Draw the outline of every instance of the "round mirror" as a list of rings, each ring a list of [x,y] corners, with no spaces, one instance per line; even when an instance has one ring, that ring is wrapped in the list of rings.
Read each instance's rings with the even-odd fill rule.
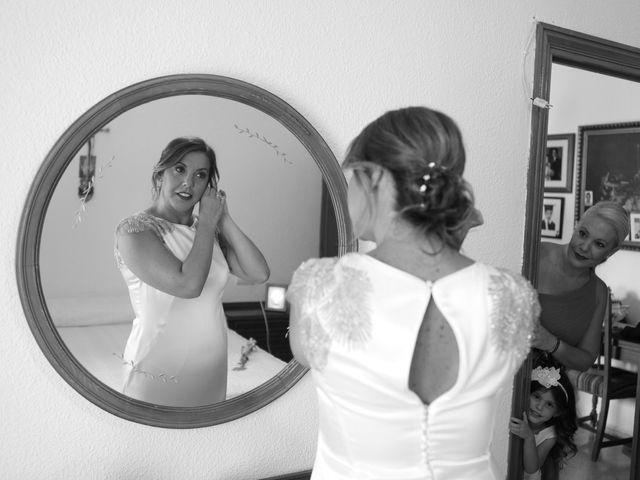
[[[227,400],[196,406],[172,406],[152,404],[121,394],[122,354],[134,316],[126,288],[113,258],[114,230],[120,220],[147,207],[151,197],[151,170],[168,141],[180,136],[199,136],[215,149],[220,173],[220,187],[227,192],[230,213],[263,252],[271,271],[269,286],[286,287],[296,266],[309,257],[345,254],[354,248],[346,206],[346,183],[334,155],[314,128],[291,106],[267,91],[238,80],[210,75],[176,75],[149,80],[123,89],[94,106],[64,133],[46,158],[33,183],[22,216],[18,240],[17,275],[20,294],[29,324],[43,352],[59,374],[83,396],[111,413],[136,422],[171,428],[194,428],[226,422],[256,410],[285,393],[306,371],[292,359],[285,333],[289,317],[281,305],[270,308],[263,302],[269,294],[265,285],[248,285],[232,277],[226,286],[223,301],[229,323]]]

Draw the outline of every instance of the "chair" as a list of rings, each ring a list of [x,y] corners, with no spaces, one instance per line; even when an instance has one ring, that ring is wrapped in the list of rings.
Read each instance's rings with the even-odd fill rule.
[[[637,374],[623,369],[611,366],[611,361],[613,356],[614,340],[612,333],[611,294],[609,289],[608,302],[605,313],[601,354],[595,364],[585,372],[568,369],[567,374],[575,387],[579,390],[593,395],[592,404],[592,409],[589,415],[577,419],[578,426],[586,429],[596,434],[592,449],[591,460],[597,462],[601,448],[631,443],[632,437],[618,437],[605,432],[610,400],[627,398],[635,398],[636,392]],[[598,398],[602,399],[599,415],[597,411]]]

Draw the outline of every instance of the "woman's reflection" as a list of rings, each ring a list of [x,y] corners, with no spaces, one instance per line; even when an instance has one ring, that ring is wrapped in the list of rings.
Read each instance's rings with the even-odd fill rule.
[[[587,210],[576,227],[569,244],[541,243],[538,271],[538,292],[542,310],[540,320],[541,326],[532,345],[563,366],[582,371],[587,369],[593,364],[600,349],[602,326],[608,295],[607,285],[595,274],[595,268],[616,252],[629,233],[629,215],[618,203],[603,200]]]
[[[151,403],[172,406],[201,406],[225,400],[227,380],[227,327],[222,305],[222,293],[230,272],[246,282],[263,283],[269,278],[269,268],[261,252],[236,224],[230,216],[224,192],[217,187],[219,177],[214,150],[201,139],[194,137],[181,137],[169,142],[152,172],[153,195],[151,207],[124,220],[117,226],[115,252],[121,273],[127,285],[135,317],[123,357],[124,373],[122,392],[131,397]],[[198,216],[193,214],[198,204]]]

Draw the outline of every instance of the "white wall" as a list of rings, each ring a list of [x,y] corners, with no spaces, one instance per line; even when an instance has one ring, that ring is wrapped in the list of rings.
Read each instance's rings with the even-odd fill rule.
[[[317,128],[339,159],[353,136],[369,121],[387,109],[421,103],[444,110],[460,122],[468,148],[468,178],[474,186],[487,225],[470,235],[466,252],[480,260],[517,270],[521,267],[530,121],[529,91],[522,87],[531,83],[533,51],[524,57],[534,24],[533,18],[640,47],[640,4],[635,0],[621,0],[615,3],[579,0],[496,0],[477,2],[442,0],[371,1],[251,0],[244,1],[196,0],[187,3],[157,0],[95,2],[8,0],[0,11],[0,106],[0,149],[5,169],[0,181],[1,231],[0,283],[2,303],[0,433],[2,448],[0,471],[7,478],[186,478],[247,479],[306,468],[311,466],[317,420],[308,378],[294,388],[292,392],[257,413],[228,424],[199,430],[173,431],[136,425],[107,414],[75,393],[50,367],[30,333],[18,298],[14,266],[16,236],[21,210],[34,174],[54,142],[77,117],[106,96],[134,82],[166,74],[201,72],[235,77],[268,89],[295,107]],[[496,440],[498,454],[506,455],[506,428]],[[507,400],[500,411],[509,412]]]

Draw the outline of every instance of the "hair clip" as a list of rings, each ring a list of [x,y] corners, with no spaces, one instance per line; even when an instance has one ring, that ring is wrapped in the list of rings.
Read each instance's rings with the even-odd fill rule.
[[[423,194],[427,191],[429,182],[435,175],[435,171],[438,166],[435,162],[432,161],[427,164],[427,168],[426,172],[418,181],[418,189],[421,194]]]
[[[559,381],[561,377],[559,369],[554,367],[536,367],[531,373],[531,380],[536,381],[544,387],[546,388],[550,388],[554,386],[559,386],[563,391],[567,401],[568,401],[568,394],[565,388]]]

